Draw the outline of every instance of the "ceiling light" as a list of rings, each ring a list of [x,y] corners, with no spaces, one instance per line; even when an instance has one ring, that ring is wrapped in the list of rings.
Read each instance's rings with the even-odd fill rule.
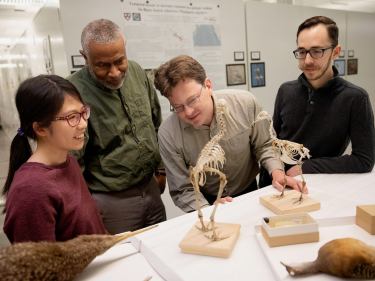
[[[2,64],[0,63],[0,69],[3,68],[15,68],[18,66],[15,64],[8,63]]]
[[[25,59],[28,57],[24,54],[3,54],[1,55],[0,56],[0,60],[18,60]]]
[[[0,5],[11,6],[21,6],[38,5],[43,5],[48,1],[46,0],[0,0]]]
[[[348,1],[344,0],[331,0],[330,3],[334,5],[348,5]]]

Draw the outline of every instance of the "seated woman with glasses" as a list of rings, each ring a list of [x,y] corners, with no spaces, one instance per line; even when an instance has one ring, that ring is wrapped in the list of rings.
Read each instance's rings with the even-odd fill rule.
[[[4,231],[11,243],[26,241],[65,241],[82,234],[102,234],[106,233],[95,203],[91,197],[77,161],[67,152],[81,149],[84,143],[84,135],[90,113],[89,107],[83,104],[81,97],[75,87],[68,81],[58,76],[52,75],[41,75],[25,80],[20,86],[16,94],[16,105],[20,120],[20,127],[11,144],[8,176],[2,193],[6,196]],[[32,151],[28,138],[36,141],[36,150]]]

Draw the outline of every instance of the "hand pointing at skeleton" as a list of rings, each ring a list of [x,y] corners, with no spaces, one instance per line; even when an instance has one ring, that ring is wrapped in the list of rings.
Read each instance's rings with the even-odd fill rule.
[[[284,172],[285,171],[280,170],[276,170],[272,171],[272,185],[277,189],[280,191],[283,191],[285,187],[289,187],[300,192],[302,191],[304,193],[308,193],[308,189],[306,185],[303,185],[303,182],[294,178],[293,177],[288,175],[288,172],[286,176]]]

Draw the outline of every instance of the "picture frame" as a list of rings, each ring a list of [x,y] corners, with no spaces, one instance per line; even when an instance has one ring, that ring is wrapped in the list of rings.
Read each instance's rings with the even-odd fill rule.
[[[245,57],[244,59],[244,52],[242,51],[235,51],[234,54],[234,61],[244,61]]]
[[[257,87],[263,87],[266,85],[265,74],[265,63],[263,62],[259,62],[255,63],[250,63],[251,84],[251,86],[252,88]]]
[[[339,56],[339,58],[344,58],[345,56],[345,50],[341,50]]]
[[[347,62],[347,75],[353,75],[358,74],[358,59],[348,59]]]
[[[246,69],[245,64],[227,64],[226,66],[226,70],[227,86],[240,85],[246,84]]]
[[[354,57],[354,50],[348,50],[348,57]]]
[[[72,55],[71,57],[72,67],[75,68],[81,68],[85,66],[85,60],[83,56],[81,55]]]
[[[260,60],[261,58],[261,56],[260,51],[252,51],[251,50],[250,55],[251,60]]]
[[[336,59],[335,61],[334,59],[334,64],[338,71],[338,75],[340,76],[344,76],[345,74],[345,59]]]

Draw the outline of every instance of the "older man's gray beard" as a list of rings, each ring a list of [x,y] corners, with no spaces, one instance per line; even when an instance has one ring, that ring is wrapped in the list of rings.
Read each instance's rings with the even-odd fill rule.
[[[123,84],[126,77],[127,71],[124,76],[121,80],[119,84],[120,85],[114,86],[111,84],[106,83],[106,82],[99,79],[97,77],[91,68],[92,67],[88,67],[90,75],[100,84],[107,88],[111,90],[116,90],[121,88]]]

